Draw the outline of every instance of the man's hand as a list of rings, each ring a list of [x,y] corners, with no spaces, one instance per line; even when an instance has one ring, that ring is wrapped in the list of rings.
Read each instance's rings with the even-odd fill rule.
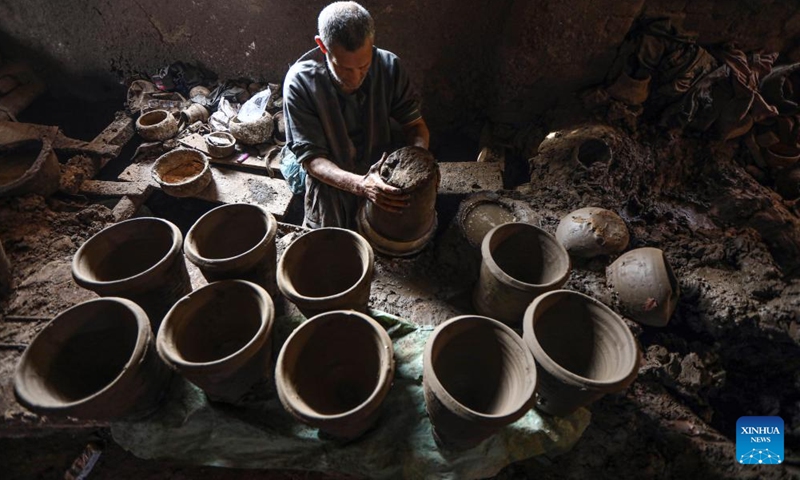
[[[380,176],[379,171],[380,166],[388,155],[384,152],[382,158],[377,162],[371,166],[367,174],[362,177],[361,188],[362,195],[379,207],[387,211],[395,213],[400,213],[403,209],[409,205],[410,195],[403,193],[402,189],[391,186],[385,183]]]

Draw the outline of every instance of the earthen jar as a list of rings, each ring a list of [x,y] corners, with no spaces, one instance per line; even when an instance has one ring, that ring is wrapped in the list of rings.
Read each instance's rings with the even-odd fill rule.
[[[206,87],[201,85],[197,85],[189,90],[189,99],[193,98],[197,96],[207,97],[212,92]]]
[[[47,197],[58,191],[61,174],[59,161],[53,149],[51,140],[46,137],[41,140],[34,140],[0,146],[0,197],[17,196],[32,193]]]
[[[621,256],[606,269],[607,283],[614,293],[622,311],[636,321],[646,325],[659,327],[667,325],[677,305],[680,291],[678,282],[662,251],[656,248],[646,247],[629,251]]]
[[[243,122],[236,116],[230,120],[229,125],[230,132],[236,139],[239,142],[246,145],[253,145],[267,142],[271,137],[273,129],[272,115],[265,111],[259,119],[248,122]]]
[[[394,375],[393,345],[390,338],[381,325],[367,315],[353,311],[331,311],[314,317],[300,325],[288,338],[282,348],[276,363],[275,378],[279,398],[285,409],[297,419],[336,439],[351,440],[363,435],[378,419],[381,406],[390,389]]]
[[[204,137],[205,144],[210,156],[214,158],[222,158],[230,156],[234,153],[236,140],[229,132],[214,132],[206,135]]]
[[[467,198],[461,202],[457,215],[458,227],[471,246],[479,248],[486,234],[493,228],[502,224],[520,221],[511,205],[506,204],[498,196],[488,197],[482,193]]]
[[[171,377],[170,371],[157,356],[153,334],[146,313],[136,304],[126,299],[110,297],[90,300],[63,311],[42,329],[22,355],[14,375],[14,386],[17,400],[28,409],[41,415],[103,421],[139,419],[153,412],[162,398]]]
[[[495,227],[486,234],[481,245],[481,263],[479,279],[473,294],[473,305],[479,314],[502,321],[511,326],[519,325],[525,310],[532,300],[545,292],[557,289],[567,281],[571,266],[569,255],[562,245],[551,235],[538,227],[524,223],[508,223]]]
[[[365,202],[358,214],[358,230],[378,252],[391,256],[406,256],[419,252],[433,236],[437,225],[437,217],[435,206],[439,177],[438,165],[432,154],[424,148],[411,146],[398,149],[380,162],[377,169],[381,178],[386,184],[398,188],[410,196],[409,204],[399,212],[390,212],[379,207],[370,201]]]
[[[526,310],[523,322],[523,338],[533,354],[539,374],[536,408],[555,416],[565,416],[609,393],[622,391],[635,380],[638,373],[639,351],[636,340],[622,319],[609,308],[600,302],[581,293],[567,290],[556,290],[537,297]]]
[[[255,385],[268,381],[271,361],[274,308],[273,302],[266,290],[251,282],[240,280],[221,280],[200,288],[179,300],[167,314],[158,333],[157,346],[161,358],[173,369],[203,390],[211,400],[232,403],[240,402]]]
[[[145,217],[131,219],[109,226],[89,239],[77,251],[72,260],[72,275],[77,284],[102,296],[115,296],[130,299],[143,308],[149,317],[154,332],[156,332],[164,316],[176,301],[191,291],[191,285],[184,258],[181,252],[183,237],[177,226],[160,218]]]
[[[520,418],[532,407],[537,383],[537,371],[532,354],[519,336],[510,328],[495,320],[480,316],[458,316],[440,324],[431,334],[426,344],[423,360],[423,386],[426,408],[433,427],[433,434],[439,446],[459,450],[471,448]]]
[[[768,166],[774,169],[777,169],[790,167],[800,160],[800,148],[782,143],[778,143],[764,149],[764,159]]]
[[[338,228],[320,228],[304,234],[292,242],[286,249],[278,262],[277,271],[277,283],[280,290],[288,300],[295,304],[307,318],[331,310],[351,309],[363,312],[367,310],[374,265],[374,253],[368,242],[360,235],[349,230]]]
[[[557,228],[555,236],[571,256],[576,257],[589,258],[601,255],[608,255],[621,252],[627,247],[629,240],[629,233],[624,221],[615,213],[609,210],[595,207],[585,207],[572,212],[562,218]]]
[[[178,130],[178,122],[174,116],[168,110],[157,109],[141,115],[136,121],[136,128],[137,132],[144,140],[151,141],[161,141],[166,140],[175,136]]]
[[[202,105],[194,103],[188,107],[182,110],[180,114],[183,122],[187,125],[191,125],[198,121],[204,123],[208,121],[209,117],[209,112],[207,108]]]
[[[251,281],[263,287],[274,298],[277,293],[276,278],[276,244],[277,220],[261,205],[238,203],[222,205],[211,210],[199,218],[187,233],[184,243],[184,251],[187,258],[199,268],[205,278],[210,282],[226,279],[242,279]]]
[[[188,197],[196,195],[203,191],[213,180],[210,163],[206,155],[197,150],[185,148],[176,148],[160,156],[153,165],[151,172],[153,178],[164,192],[175,197]]]
[[[628,105],[640,105],[648,98],[649,92],[649,87],[651,76],[647,75],[643,78],[635,78],[623,71],[613,84],[606,89],[609,94],[614,98]]]

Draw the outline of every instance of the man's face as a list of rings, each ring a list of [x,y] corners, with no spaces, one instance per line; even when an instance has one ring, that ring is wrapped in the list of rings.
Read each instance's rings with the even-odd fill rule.
[[[352,52],[339,45],[335,45],[327,50],[326,57],[329,68],[336,82],[344,93],[350,94],[356,91],[362,84],[366,77],[372,61],[372,50],[373,42],[368,39],[360,48]]]

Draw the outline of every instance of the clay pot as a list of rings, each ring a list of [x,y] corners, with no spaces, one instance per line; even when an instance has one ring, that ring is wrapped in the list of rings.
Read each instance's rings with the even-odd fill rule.
[[[276,364],[275,377],[279,398],[285,409],[298,420],[338,439],[349,440],[359,437],[378,421],[381,405],[389,391],[394,377],[393,345],[390,338],[382,326],[368,316],[354,311],[331,311],[314,317],[299,326],[288,338],[282,348]]]
[[[609,86],[606,90],[612,97],[628,105],[640,105],[648,98],[649,92],[649,85],[651,78],[650,74],[641,79],[632,77],[623,71],[613,84]]]
[[[259,119],[249,122],[243,122],[236,116],[230,120],[229,125],[230,132],[236,139],[239,142],[246,145],[253,145],[268,142],[271,136],[273,129],[272,115],[265,111]]]
[[[239,203],[223,205],[211,210],[199,218],[187,233],[184,243],[184,251],[187,258],[200,269],[205,278],[210,282],[226,279],[242,279],[252,281],[267,290],[273,298],[277,293],[276,279],[276,247],[275,243],[277,223],[273,215],[260,205]]]
[[[156,160],[151,171],[153,178],[164,192],[175,197],[187,197],[196,195],[203,191],[211,182],[213,178],[208,158],[201,152],[192,149],[178,148],[165,153]]]
[[[479,316],[459,316],[442,323],[433,331],[426,344],[423,360],[423,386],[427,412],[433,426],[433,433],[438,445],[455,449],[465,449],[473,447],[523,416],[533,406],[533,397],[537,382],[537,372],[533,357],[522,339],[510,328],[495,320]]]
[[[230,156],[234,153],[236,140],[230,133],[224,132],[213,132],[204,136],[205,144],[210,156],[214,158],[222,158]]]
[[[679,284],[662,251],[656,248],[646,247],[629,251],[621,256],[606,269],[607,284],[614,291],[622,311],[634,320],[646,325],[662,327],[667,325],[677,305],[679,297]]]
[[[764,159],[768,166],[775,169],[791,167],[800,160],[800,148],[780,143],[772,145],[764,150]]]
[[[268,293],[258,285],[242,280],[222,280],[200,288],[179,300],[167,314],[158,333],[157,342],[158,353],[167,364],[188,380],[203,389],[211,401],[238,403],[255,385],[268,380],[272,346],[272,330],[274,319],[274,304]]]
[[[509,325],[518,325],[526,308],[534,298],[548,291],[555,290],[565,283],[568,277],[571,265],[569,255],[562,245],[551,235],[538,227],[524,223],[507,223],[496,227],[489,231],[484,238],[481,247],[482,260],[479,279],[473,294],[473,305],[480,314],[497,319]]]
[[[138,419],[154,411],[166,389],[171,374],[158,357],[148,319],[144,311],[132,301],[114,297],[95,299],[79,304],[60,313],[37,335],[22,355],[14,375],[15,394],[18,401],[28,409],[39,414],[56,417],[73,417],[89,420],[102,420]]]
[[[206,97],[210,95],[210,90],[206,87],[201,85],[197,85],[189,90],[189,99],[199,96]]]
[[[41,140],[34,140],[0,146],[0,197],[17,196],[32,193],[43,196],[49,196],[58,190],[60,178],[60,164],[49,139],[45,138]]]
[[[74,255],[72,263],[72,275],[77,284],[102,296],[117,296],[132,300],[144,309],[150,320],[154,332],[156,332],[164,316],[176,301],[191,291],[191,285],[181,249],[183,238],[177,226],[165,220],[157,218],[135,218],[109,226],[86,241]]]
[[[277,270],[277,283],[281,292],[308,318],[323,312],[334,310],[350,309],[366,312],[373,273],[374,253],[368,242],[355,232],[338,228],[321,228],[309,232],[296,239],[287,247],[278,263]]]
[[[595,207],[585,207],[572,212],[562,218],[556,230],[556,238],[566,249],[569,254],[574,257],[590,258],[601,255],[608,255],[621,252],[627,247],[629,240],[628,230],[623,220],[615,213],[609,210]]]
[[[209,111],[202,105],[194,103],[188,107],[182,110],[180,114],[183,122],[187,125],[191,125],[198,121],[204,123],[208,121],[209,117]]]
[[[358,231],[368,240],[375,250],[389,256],[409,256],[423,249],[433,236],[437,225],[437,217],[435,206],[439,176],[438,166],[434,157],[429,151],[420,147],[403,147],[387,157],[377,165],[378,172],[384,182],[403,191],[410,196],[409,205],[397,213],[385,210],[368,201],[364,203],[359,212],[357,219]]]
[[[545,294],[534,300],[525,312],[523,323],[523,338],[535,358],[539,375],[536,408],[555,416],[566,416],[581,407],[586,406],[608,393],[622,391],[635,380],[638,373],[639,350],[635,339],[623,320],[604,304],[583,294],[567,290],[557,290]]]
[[[136,120],[136,128],[137,132],[144,140],[151,141],[162,141],[173,137],[177,134],[178,128],[178,122],[174,116],[166,110],[160,109],[156,109],[142,115]]]
[[[795,165],[794,168],[782,172],[776,179],[776,190],[785,200],[794,200],[800,197],[800,165]]]

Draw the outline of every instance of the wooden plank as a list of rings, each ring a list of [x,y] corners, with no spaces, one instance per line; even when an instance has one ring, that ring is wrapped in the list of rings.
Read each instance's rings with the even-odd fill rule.
[[[198,150],[209,156],[209,160],[213,164],[230,166],[234,168],[239,167],[251,168],[260,171],[265,171],[270,170],[273,177],[281,177],[278,160],[276,153],[282,147],[275,145],[270,145],[265,147],[259,151],[259,155],[250,154],[246,159],[239,161],[242,152],[236,152],[228,157],[218,158],[214,158],[209,155],[203,136],[197,133],[193,133],[178,140],[184,146]],[[270,163],[268,168],[264,158],[270,158]],[[246,150],[256,150],[246,146]]]
[[[292,195],[285,180],[272,178],[264,174],[258,174],[214,165],[212,169],[213,180],[209,186],[194,197],[217,203],[247,203],[263,205],[280,220],[285,214]],[[151,175],[152,162],[144,162],[130,164],[119,176],[118,180],[136,182],[147,182],[158,187]]]
[[[79,193],[86,195],[109,197],[135,196],[144,194],[148,190],[154,188],[153,185],[143,181],[131,182],[102,181],[96,180],[84,180],[80,187]]]
[[[101,143],[87,142],[70,138],[65,136],[59,131],[53,143],[53,148],[59,152],[71,155],[85,155],[95,157],[105,157],[116,158],[121,150],[121,146],[112,145],[108,145]]]
[[[32,140],[38,140],[45,136],[53,138],[53,147],[57,152],[66,154],[70,156],[77,155],[85,155],[93,157],[116,157],[120,151],[120,146],[89,142],[66,137],[57,126],[52,126],[6,121],[0,121],[0,144],[7,145]]]
[[[122,147],[128,143],[133,137],[135,133],[135,123],[134,119],[123,111],[118,111],[115,115],[115,119],[96,137],[92,141],[93,144],[100,144],[113,145]]]

